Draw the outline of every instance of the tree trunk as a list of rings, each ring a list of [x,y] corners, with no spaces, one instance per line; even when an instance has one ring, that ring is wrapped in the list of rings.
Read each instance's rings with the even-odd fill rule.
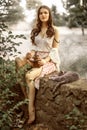
[[[81,28],[82,32],[83,37],[85,34],[83,25]]]

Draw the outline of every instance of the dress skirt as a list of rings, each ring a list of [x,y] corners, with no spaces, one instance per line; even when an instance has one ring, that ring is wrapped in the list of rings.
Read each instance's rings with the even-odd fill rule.
[[[57,70],[56,65],[56,64],[51,61],[49,62],[48,62],[44,65],[42,66],[41,75],[40,73],[39,78],[38,76],[35,80],[35,88],[39,89],[40,85],[39,87],[40,82],[40,78],[45,76],[46,75],[47,75]],[[47,52],[38,52],[38,56],[39,54],[40,58],[44,58],[50,54]]]
[[[37,77],[34,81],[34,85],[36,89],[39,89],[40,85],[39,86],[40,82],[40,78],[45,76],[46,75],[51,73],[57,70],[56,65],[55,63],[50,60],[50,62],[48,62],[44,65],[40,67],[42,67],[41,72],[39,76],[40,77]],[[28,64],[25,65],[19,69],[17,75],[18,73],[18,79],[17,77],[18,82],[22,85],[20,86],[26,86],[27,87],[25,76],[26,74],[27,73],[31,71],[32,71],[32,67]],[[40,58],[44,58],[48,56],[50,54],[47,52],[40,52],[39,50],[38,54]]]

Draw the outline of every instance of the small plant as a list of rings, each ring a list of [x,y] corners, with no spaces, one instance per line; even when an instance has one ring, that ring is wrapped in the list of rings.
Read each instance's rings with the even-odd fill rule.
[[[68,122],[66,126],[68,129],[69,130],[85,130],[83,129],[87,128],[86,121],[87,123],[87,115],[85,115],[81,112],[79,110],[76,106],[69,114],[65,115],[66,122],[67,120]]]

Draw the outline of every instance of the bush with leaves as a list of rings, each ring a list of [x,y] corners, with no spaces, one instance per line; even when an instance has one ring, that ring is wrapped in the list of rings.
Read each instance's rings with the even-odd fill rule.
[[[76,107],[74,108],[73,109],[73,110],[66,115],[65,116],[66,121],[68,121],[68,123],[66,123],[67,130],[86,130],[87,126],[86,124],[87,120],[87,117],[83,112],[79,111],[80,110]]]
[[[25,17],[23,9],[20,4],[21,0],[0,0],[0,22],[4,21],[5,22],[9,24],[7,25],[15,24],[20,21],[24,20]]]
[[[13,34],[4,23],[0,23],[0,129],[4,129],[6,126],[6,130],[8,125],[9,129],[12,125],[13,121],[12,118],[13,120],[14,111],[19,108],[18,107],[24,103],[26,103],[26,101],[22,101],[17,103],[18,104],[14,104],[14,100],[10,100],[11,97],[13,97],[17,96],[17,94],[11,91],[13,86],[17,83],[17,77],[15,69],[15,64],[14,60],[10,60],[10,57],[14,57],[19,53],[16,48],[18,46],[22,43],[21,42],[17,42],[17,39],[26,39],[26,37],[25,36],[21,34],[22,35],[13,35]]]

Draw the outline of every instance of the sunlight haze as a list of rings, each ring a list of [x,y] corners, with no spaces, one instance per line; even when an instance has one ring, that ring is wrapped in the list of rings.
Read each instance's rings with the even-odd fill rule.
[[[57,7],[57,11],[60,13],[66,13],[66,12],[61,1],[62,0],[41,0],[42,2],[42,4],[47,5],[50,7],[53,5],[55,5]],[[64,1],[65,1],[66,0],[64,0]]]
[[[42,4],[45,5],[49,6],[51,9],[52,5],[55,5],[57,8],[58,13],[63,14],[61,13],[66,13],[66,11],[63,7],[63,5],[61,1],[62,0],[41,0]],[[34,19],[35,11],[34,9],[30,10],[29,11],[26,7],[26,0],[21,0],[20,5],[21,6],[23,7],[24,11],[24,13],[26,16],[25,20],[28,22],[30,22]],[[67,0],[63,0],[65,1]],[[31,16],[31,17],[30,18],[30,16]]]

